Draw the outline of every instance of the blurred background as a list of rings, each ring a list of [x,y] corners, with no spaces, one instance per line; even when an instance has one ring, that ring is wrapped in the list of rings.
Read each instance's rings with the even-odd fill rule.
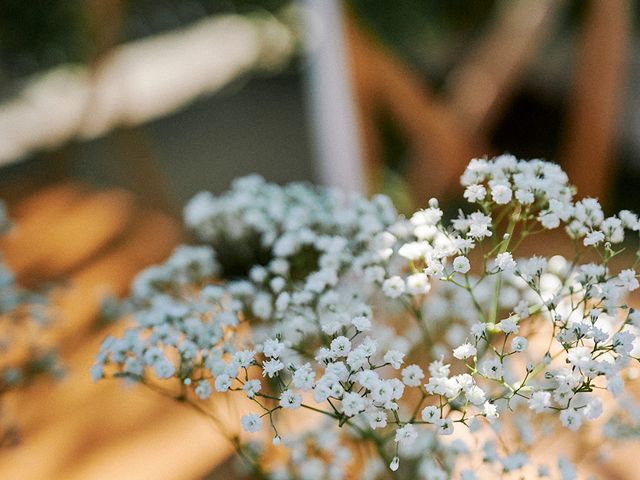
[[[562,164],[582,196],[598,196],[608,209],[640,209],[640,4],[632,0],[402,0],[296,0],[2,0],[0,7],[0,197],[6,200],[16,226],[0,244],[21,283],[30,286],[52,283],[65,285],[56,301],[61,308],[53,335],[69,371],[62,382],[38,384],[8,400],[3,408],[15,414],[21,435],[15,447],[0,450],[0,478],[224,478],[218,467],[232,449],[193,413],[143,391],[114,384],[91,384],[87,373],[102,336],[120,326],[111,324],[108,296],[124,296],[133,275],[145,266],[162,260],[185,235],[179,223],[183,204],[199,190],[223,191],[234,177],[256,172],[277,183],[304,180],[367,193],[382,192],[390,194],[401,211],[409,211],[436,195],[453,211],[460,193],[457,178],[470,158],[509,152],[519,157],[548,159]]]

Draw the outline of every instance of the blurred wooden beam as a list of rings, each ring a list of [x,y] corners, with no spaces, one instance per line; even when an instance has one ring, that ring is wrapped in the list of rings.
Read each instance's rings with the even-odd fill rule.
[[[408,173],[408,180],[416,200],[422,203],[432,196],[447,196],[450,186],[457,183],[456,179],[470,158],[486,153],[487,149],[482,139],[473,134],[445,103],[441,102],[423,81],[361,27],[352,15],[347,15],[346,27],[352,76],[354,82],[365,153],[370,177],[376,180],[376,173],[381,170],[376,124],[376,110],[384,109],[396,120],[399,128],[409,141],[412,149],[412,157]]]
[[[606,204],[608,191],[615,169],[615,144],[617,123],[619,118],[626,68],[625,64],[629,50],[631,35],[631,22],[632,2],[628,0],[589,1],[586,19],[580,36],[578,56],[574,72],[574,89],[567,117],[567,130],[561,152],[561,157],[569,176],[577,187],[580,195],[598,197]]]
[[[68,186],[68,192],[60,192],[56,187],[50,191],[54,194],[62,194],[57,198],[51,198],[50,203],[40,205],[39,209],[16,223],[15,232],[11,232],[4,245],[4,249],[9,260],[20,281],[32,284],[61,277],[94,257],[125,232],[133,216],[133,199],[130,193],[116,190],[89,195],[80,193],[81,187]],[[51,197],[45,192],[44,198]],[[78,192],[78,197],[74,197],[74,192]]]
[[[562,0],[511,0],[500,2],[497,14],[488,27],[487,31],[471,49],[469,55],[448,75],[445,85],[445,95],[449,103],[470,130],[484,134],[490,132],[497,119],[507,105],[512,95],[547,36],[559,13],[566,2]]]

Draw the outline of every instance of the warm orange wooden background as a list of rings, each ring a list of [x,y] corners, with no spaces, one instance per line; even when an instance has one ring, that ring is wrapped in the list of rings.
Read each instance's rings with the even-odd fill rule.
[[[67,374],[60,383],[44,382],[8,399],[9,413],[16,415],[22,432],[22,443],[14,448],[0,450],[0,479],[189,479],[202,477],[228,456],[231,448],[209,423],[188,408],[139,387],[124,388],[120,382],[107,381],[94,384],[90,379],[89,370],[102,338],[111,330],[122,327],[97,328],[95,324],[102,296],[107,291],[121,296],[126,292],[133,275],[146,265],[163,260],[181,237],[179,223],[165,214],[141,208],[129,193],[116,190],[99,192],[78,184],[62,184],[40,191],[10,208],[15,227],[0,247],[6,252],[7,260],[24,283],[68,277],[55,300],[61,310],[52,334],[59,343]]]

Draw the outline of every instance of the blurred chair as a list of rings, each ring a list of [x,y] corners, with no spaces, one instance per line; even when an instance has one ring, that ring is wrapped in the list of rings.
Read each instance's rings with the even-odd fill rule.
[[[501,1],[486,33],[472,46],[463,61],[449,73],[439,94],[362,26],[352,10],[345,9],[345,24],[349,64],[354,88],[366,176],[375,191],[379,189],[383,169],[380,138],[376,123],[377,115],[381,110],[389,114],[409,143],[410,159],[405,171],[415,201],[421,205],[431,196],[450,197],[457,188],[457,179],[470,158],[496,154],[491,145],[489,135],[520,85],[532,61],[552,29],[563,13],[567,2],[552,0],[528,1]],[[606,204],[611,180],[614,171],[615,134],[631,28],[631,1],[614,0],[610,2],[589,1],[579,40],[578,57],[562,141],[556,160],[564,166],[582,195],[599,197]]]

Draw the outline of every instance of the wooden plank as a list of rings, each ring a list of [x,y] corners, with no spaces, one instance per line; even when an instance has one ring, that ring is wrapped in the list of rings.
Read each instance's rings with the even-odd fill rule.
[[[411,164],[407,176],[416,201],[421,205],[431,196],[445,198],[451,195],[451,186],[457,186],[459,177],[469,160],[475,155],[485,154],[488,150],[481,138],[474,135],[444,102],[438,99],[421,78],[404,65],[358,25],[357,20],[350,15],[346,24],[351,66],[359,111],[359,121],[362,129],[365,155],[368,159],[369,176],[374,180],[381,169],[377,136],[375,129],[376,112],[383,108],[396,120],[399,128],[407,138],[412,150]]]
[[[487,33],[480,38],[476,45],[472,45],[466,58],[448,75],[445,85],[445,95],[450,105],[469,128],[476,133],[488,134],[507,105],[511,97],[546,38],[559,13],[566,2],[562,0],[510,0],[498,3],[497,14],[488,27]]]
[[[619,119],[625,74],[631,36],[631,2],[627,0],[590,1],[586,19],[581,35],[577,63],[574,73],[574,89],[567,117],[567,128],[561,152],[561,158],[569,177],[577,187],[580,195],[596,197],[606,204],[609,198],[608,193],[615,170],[615,142]]]

